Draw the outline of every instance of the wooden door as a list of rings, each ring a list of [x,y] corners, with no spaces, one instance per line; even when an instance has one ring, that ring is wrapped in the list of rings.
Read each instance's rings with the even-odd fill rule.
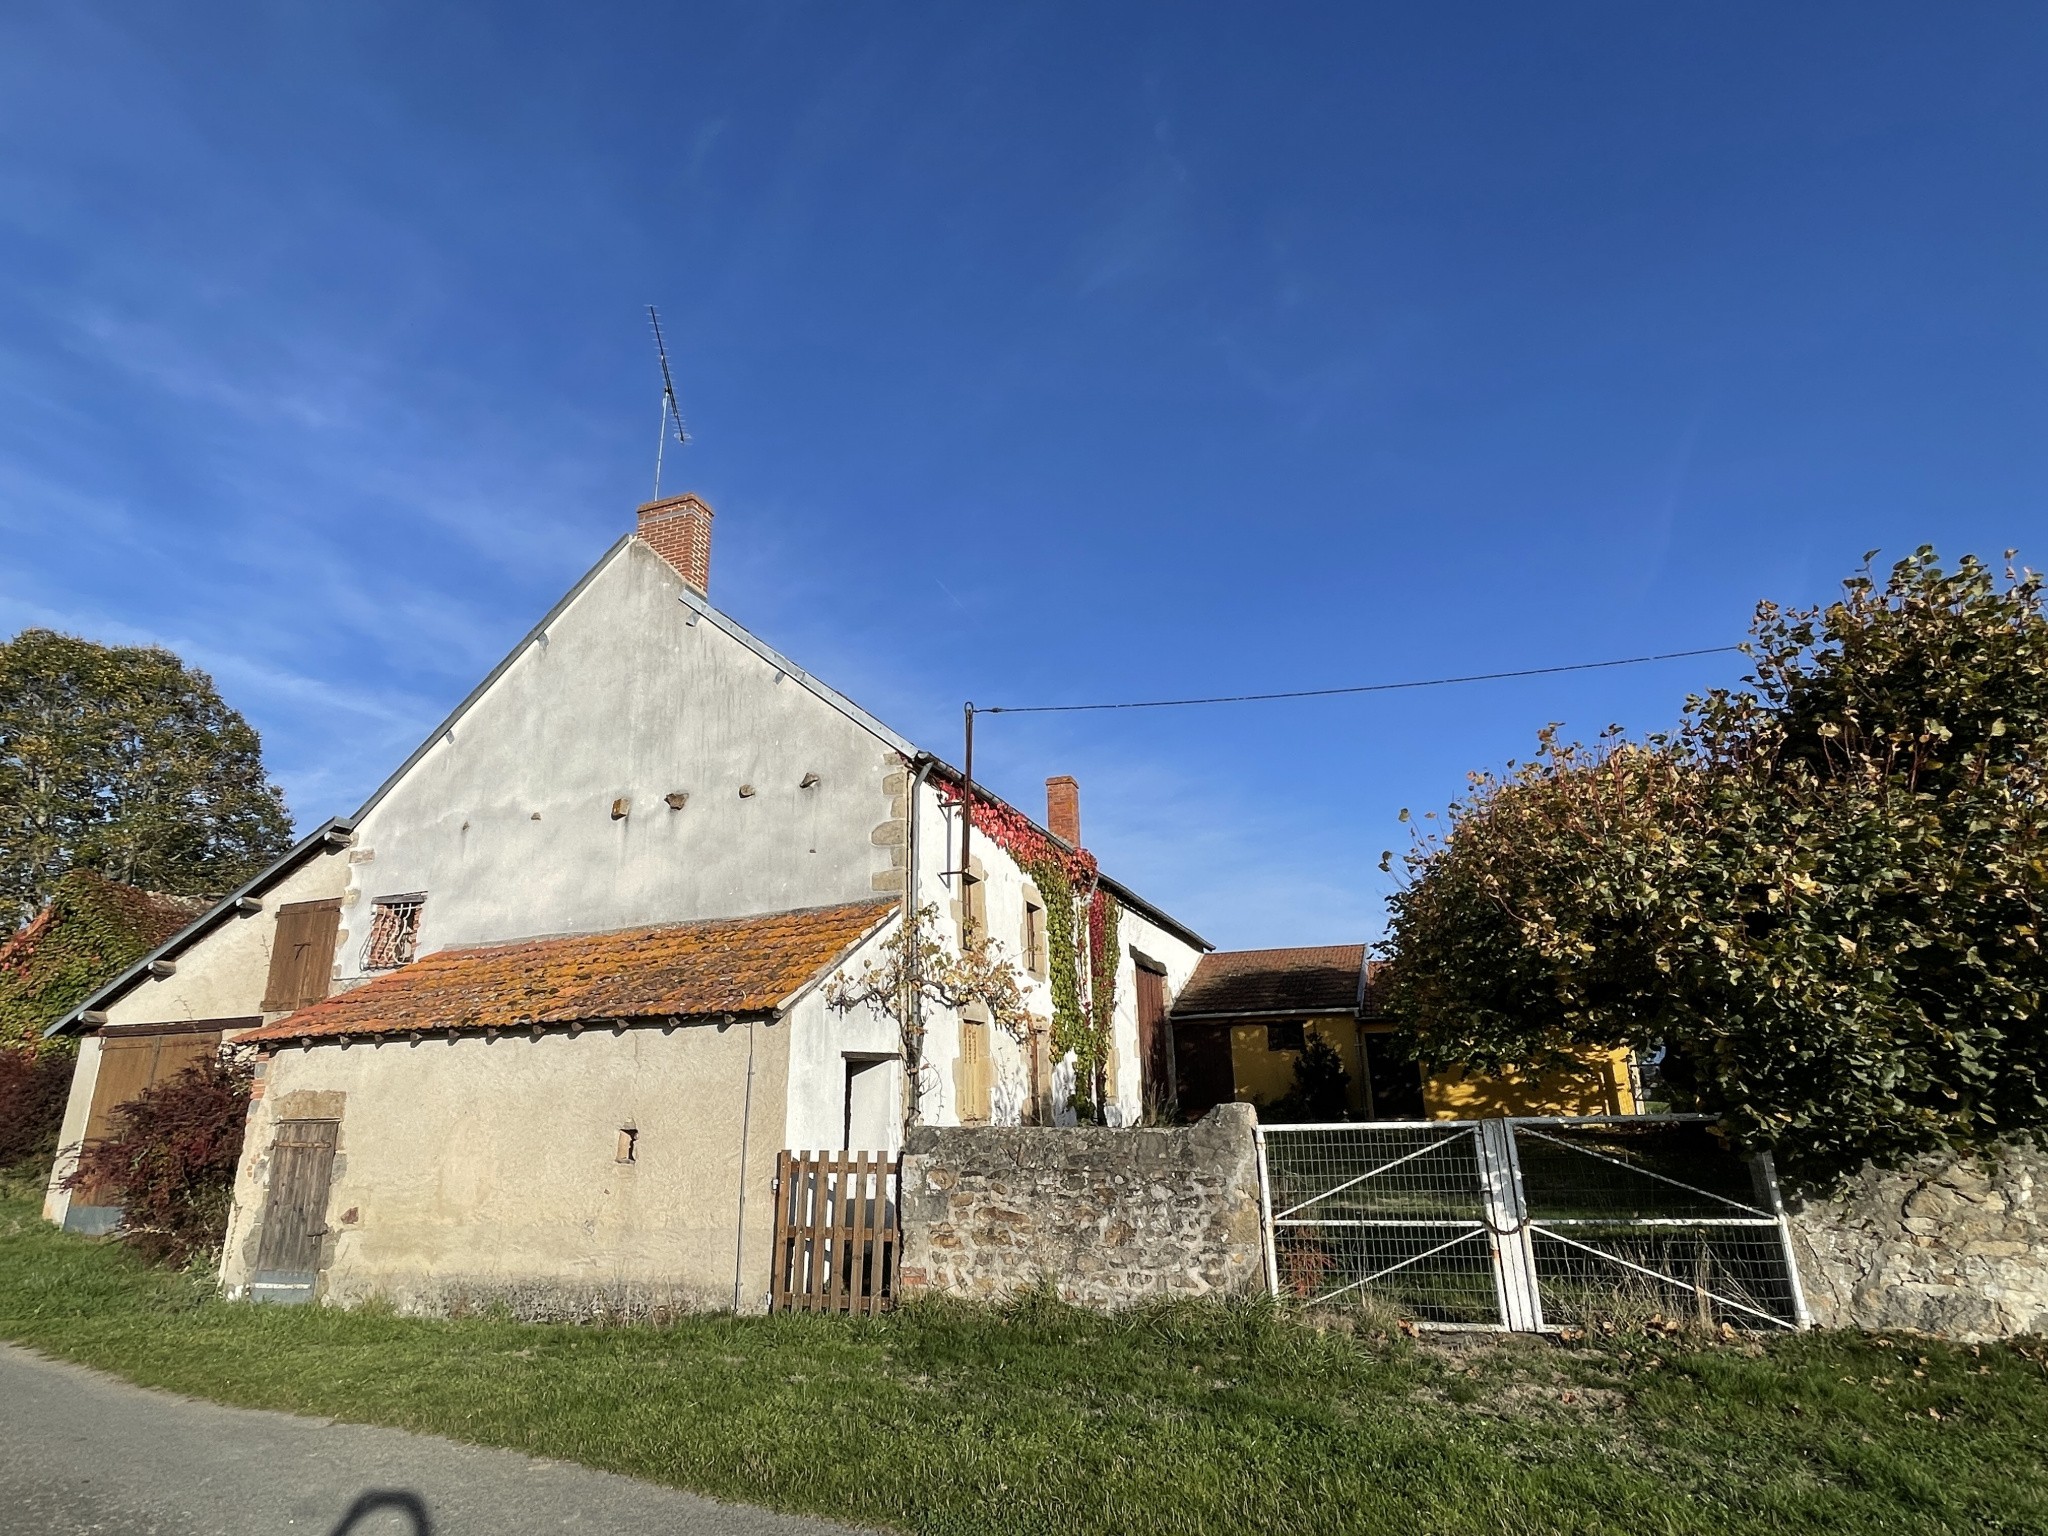
[[[277,1126],[270,1153],[270,1172],[251,1290],[256,1300],[294,1302],[309,1301],[318,1272],[333,1161],[338,1137],[338,1120],[281,1120]]]
[[[1135,969],[1137,1026],[1143,1100],[1146,1110],[1155,1115],[1165,1110],[1177,1097],[1170,1028],[1167,1022],[1166,979],[1164,973],[1141,964]]]
[[[103,1032],[83,1142],[89,1146],[103,1141],[114,1131],[116,1112],[148,1088],[176,1076],[182,1070],[217,1053],[223,1036],[219,1030],[181,1031],[150,1029],[130,1035]],[[111,1209],[112,1192],[97,1184],[85,1184],[74,1194],[75,1206]]]

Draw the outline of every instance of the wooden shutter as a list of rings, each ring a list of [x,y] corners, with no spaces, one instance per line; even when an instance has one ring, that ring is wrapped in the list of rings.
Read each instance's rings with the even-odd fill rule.
[[[963,1124],[985,1124],[991,1119],[993,1074],[989,1048],[989,1025],[985,1022],[962,1020],[960,1024],[959,1051],[955,1080],[959,1106],[959,1118]]]
[[[293,1011],[325,998],[329,989],[340,914],[339,898],[285,904],[277,910],[269,976],[261,1008],[265,1013]]]

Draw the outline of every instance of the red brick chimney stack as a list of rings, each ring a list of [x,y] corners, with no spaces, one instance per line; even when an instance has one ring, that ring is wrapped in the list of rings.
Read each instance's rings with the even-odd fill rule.
[[[1049,778],[1046,782],[1047,806],[1046,825],[1052,833],[1074,847],[1081,847],[1081,838],[1078,784],[1073,777],[1064,775]]]
[[[713,510],[694,494],[686,494],[644,504],[637,509],[637,535],[678,572],[687,584],[702,595],[707,592]]]

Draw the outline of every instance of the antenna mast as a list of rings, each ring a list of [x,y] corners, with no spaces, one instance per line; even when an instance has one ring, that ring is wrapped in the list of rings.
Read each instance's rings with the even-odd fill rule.
[[[650,304],[648,308],[663,380],[663,395],[654,479],[653,500],[660,500],[660,486],[664,452],[672,421],[675,438],[679,445],[686,445],[690,440],[679,406],[655,306]]]

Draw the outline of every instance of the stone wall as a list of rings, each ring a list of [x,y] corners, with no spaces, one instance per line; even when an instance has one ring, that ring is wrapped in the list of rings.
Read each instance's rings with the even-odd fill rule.
[[[1817,1326],[1909,1330],[1969,1340],[2024,1334],[2048,1334],[2048,1151],[2010,1144],[1981,1159],[1933,1156],[1892,1172],[1867,1167],[1846,1189],[1827,1199],[1793,1203],[1790,1215],[1804,1289]]]
[[[903,1253],[899,1287],[905,1296],[928,1292],[993,1299],[1048,1282],[1070,1303],[1113,1308],[1157,1297],[1229,1295],[1262,1291],[1264,1284],[1255,1115],[1248,1105],[1226,1103],[1188,1129],[921,1127],[911,1131],[904,1150],[902,1180]]]

